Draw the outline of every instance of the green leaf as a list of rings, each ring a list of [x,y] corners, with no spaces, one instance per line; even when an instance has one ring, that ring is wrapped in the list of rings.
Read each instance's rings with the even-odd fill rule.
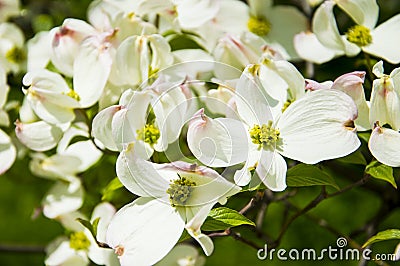
[[[187,240],[191,238],[190,234],[186,231],[188,230],[184,230],[182,233],[182,234],[179,240],[178,241],[178,242],[182,242]]]
[[[338,189],[340,189],[332,177],[317,167],[313,165],[302,164],[298,164],[288,170],[287,175],[286,182],[289,187],[300,187],[307,186],[324,185],[328,185]]]
[[[344,163],[362,165],[367,165],[367,162],[365,158],[360,150],[356,150],[358,151],[351,153],[351,154],[341,158],[335,159],[338,161]]]
[[[358,132],[357,134],[359,138],[363,140],[367,143],[369,142],[369,140],[371,133],[369,132]]]
[[[171,47],[171,50],[174,51],[184,49],[203,49],[204,51],[204,48],[194,40],[192,36],[185,34],[176,34],[170,39],[169,43]]]
[[[205,231],[216,231],[225,230],[229,228],[238,226],[243,225],[248,225],[255,226],[254,222],[253,222],[238,212],[234,210],[224,207],[220,207],[211,210],[206,220],[201,229]]]
[[[366,173],[372,176],[373,178],[383,180],[389,182],[393,187],[397,189],[397,185],[394,178],[393,173],[393,168],[389,166],[382,164],[377,161],[373,161],[366,167],[365,172]]]
[[[84,227],[88,229],[94,238],[95,240],[96,238],[97,232],[95,231],[94,227],[91,223],[90,221],[80,218],[77,218],[76,220],[81,223]],[[96,231],[97,229],[97,224],[96,226]],[[97,222],[98,224],[98,221]]]
[[[400,229],[391,229],[383,231],[382,231],[378,233],[370,238],[363,244],[362,248],[364,248],[369,245],[373,243],[374,243],[386,240],[396,239],[400,239]]]
[[[102,201],[109,201],[113,198],[114,192],[118,189],[122,188],[123,186],[117,176],[116,178],[115,178],[109,182],[109,184],[103,189],[102,194]]]
[[[95,236],[95,240],[98,232],[98,226],[100,219],[100,217],[96,217],[98,218],[94,219],[92,223],[93,231],[95,233],[94,238]]]

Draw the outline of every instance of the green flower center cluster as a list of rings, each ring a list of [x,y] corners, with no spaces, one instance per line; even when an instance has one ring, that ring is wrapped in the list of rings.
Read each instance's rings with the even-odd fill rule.
[[[372,42],[372,36],[370,32],[370,29],[364,26],[360,25],[356,25],[352,27],[346,32],[346,34],[347,40],[352,43],[356,44],[357,46],[362,47],[370,45]]]
[[[247,26],[250,32],[251,32],[259,36],[264,36],[268,34],[270,32],[271,28],[271,24],[266,18],[262,17],[257,17],[251,16],[249,20],[248,21]]]
[[[261,146],[265,148],[273,148],[279,139],[280,134],[279,130],[272,127],[272,121],[268,121],[268,125],[264,124],[260,125],[254,125],[249,131],[250,136],[253,143]]]
[[[75,250],[87,250],[91,244],[90,241],[83,232],[75,232],[70,235],[70,247]]]
[[[169,199],[170,199],[171,206],[175,207],[176,206],[181,206],[185,204],[189,198],[194,186],[196,186],[195,182],[191,181],[184,177],[182,177],[178,174],[179,178],[171,182],[170,186],[166,192],[170,195]]]
[[[152,124],[146,124],[145,127],[139,130],[137,130],[138,138],[151,145],[152,145],[156,144],[160,136],[160,132],[158,128],[157,128]]]
[[[71,88],[67,94],[66,92],[66,95],[78,101],[80,100],[80,96],[73,90]]]

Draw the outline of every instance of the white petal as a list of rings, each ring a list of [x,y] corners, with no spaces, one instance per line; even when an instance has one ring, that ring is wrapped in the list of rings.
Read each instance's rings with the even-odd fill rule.
[[[213,119],[206,116],[202,108],[200,111],[196,113],[190,122],[187,135],[188,146],[197,159],[206,165],[214,167],[224,167],[240,163],[246,160],[248,152],[248,147],[247,138],[248,133],[245,125],[241,122],[236,120],[225,118],[221,118]]]
[[[282,156],[277,152],[272,153],[264,152],[261,157],[256,169],[258,176],[262,181],[270,190],[275,191],[282,191],[286,189],[286,178],[287,166],[286,162]]]
[[[49,150],[55,147],[62,137],[63,133],[59,127],[49,124],[43,121],[40,121],[32,123],[22,123],[17,121],[15,131],[18,138],[22,143],[30,149],[37,151],[44,151]]]
[[[197,249],[193,246],[192,245],[183,243],[184,244],[179,244],[174,247],[169,254],[154,266],[169,266],[176,265],[183,262],[184,264],[182,265],[190,265],[190,263],[194,262],[193,266],[203,266],[204,264],[202,262],[204,258],[203,256],[199,256],[199,253]]]
[[[314,15],[312,22],[312,29],[315,34],[322,45],[337,52],[341,52],[345,51],[345,46],[343,42],[342,38],[337,27],[333,12],[333,8],[335,4],[333,1],[326,1],[320,5],[317,9]]]
[[[16,157],[16,149],[12,143],[10,137],[6,134],[0,129],[0,175],[2,174],[10,168],[14,162],[14,161]]]
[[[377,22],[379,13],[379,7],[376,0],[336,0],[337,5],[347,13],[357,24],[365,26],[368,28],[374,28]]]
[[[202,225],[206,219],[210,211],[214,204],[208,204],[200,209],[193,218],[189,221],[185,227],[187,231],[201,246],[204,252],[207,256],[211,255],[214,249],[214,245],[212,239],[208,236],[204,234],[202,234],[200,229]]]
[[[135,147],[128,146],[128,149],[121,152],[117,160],[116,167],[117,175],[121,182],[128,190],[137,195],[151,197],[162,198],[167,196],[166,192],[169,186],[169,182],[165,179],[157,172],[153,163],[146,161],[138,157],[135,153]]]
[[[208,0],[181,0],[177,2],[178,21],[183,28],[191,28],[198,27],[215,17],[219,10],[219,5],[218,1]]]
[[[384,74],[384,72],[383,61],[381,60],[377,62],[373,67],[372,71],[375,76],[379,78],[381,78]]]
[[[82,206],[83,200],[83,190],[80,184],[77,187],[74,183],[69,184],[62,181],[59,181],[52,186],[45,196],[43,200],[43,213],[47,218],[53,219],[60,215],[68,213],[74,211],[78,209]]]
[[[356,105],[358,110],[358,116],[355,122],[356,126],[359,131],[363,131],[371,129],[369,121],[369,107],[366,101],[363,85],[365,76],[365,72],[357,71],[345,74],[337,78],[332,85],[332,89],[336,89],[344,92],[352,98]]]
[[[259,150],[257,145],[251,145],[249,148],[249,156],[246,161],[244,167],[243,165],[242,169],[236,171],[234,175],[234,179],[235,183],[239,186],[244,186],[248,185],[251,180],[252,177],[251,172],[257,165],[261,157],[261,153],[266,151],[262,150]],[[271,160],[267,162],[270,164]]]
[[[97,139],[108,149],[114,151],[118,150],[112,136],[112,121],[114,114],[120,110],[122,106],[114,105],[100,111],[94,118],[92,124],[92,131],[91,135]]]
[[[68,181],[77,181],[75,176],[78,172],[76,168],[81,162],[77,157],[57,154],[47,157],[44,154],[38,153],[32,155],[32,159],[29,165],[31,172],[40,177],[48,178],[53,179],[58,179]]]
[[[284,47],[290,58],[297,59],[298,57],[294,48],[293,40],[295,35],[303,31],[307,30],[308,26],[308,22],[306,16],[302,13],[296,8],[292,6],[277,5],[277,6],[272,7],[268,13],[267,19],[271,21],[271,31],[268,33],[267,38],[272,41],[276,41]]]
[[[102,202],[95,207],[92,213],[92,216],[91,221],[92,223],[95,219],[100,218],[97,228],[97,240],[101,242],[105,242],[106,240],[106,232],[108,225],[116,211],[115,207],[109,203],[107,202]]]
[[[74,61],[76,57],[79,52],[79,48],[82,41],[89,36],[96,34],[95,30],[91,25],[86,22],[82,20],[67,18],[69,19],[64,20],[62,27],[53,28],[50,33],[52,40],[51,39],[52,49],[51,60],[58,70],[60,70],[64,74],[69,76],[73,76],[73,69]]]
[[[372,127],[377,120],[380,125],[389,124],[393,129],[400,130],[400,97],[399,93],[395,89],[394,84],[392,79],[386,76],[379,79],[373,81],[373,87],[371,95],[370,122]]]
[[[177,85],[169,83],[165,83],[169,88],[165,91],[161,91],[159,96],[153,101],[152,105],[156,118],[156,122],[157,126],[160,131],[160,137],[157,142],[154,146],[154,149],[158,151],[166,151],[168,144],[173,142],[178,139],[180,133],[183,126],[186,121],[185,119],[187,115],[189,100],[185,96],[183,90],[186,88],[180,88],[186,85]]]
[[[52,241],[49,245],[46,250],[47,256],[44,263],[49,266],[57,266],[61,265],[66,266],[86,266],[89,262],[88,258],[83,253],[79,253],[74,250],[70,246],[69,240],[65,238],[57,238],[56,240]]]
[[[317,64],[321,64],[329,61],[333,59],[334,57],[340,55],[335,51],[323,46],[314,33],[308,32],[302,32],[294,36],[294,46],[298,55],[302,58],[306,60]]]
[[[81,45],[79,52],[74,61],[74,72],[73,79],[74,89],[80,98],[79,102],[83,108],[89,107],[98,101],[103,91],[111,70],[112,59],[109,51],[110,47],[107,47],[108,43],[103,43],[98,38],[94,37],[85,40]]]
[[[36,34],[32,39],[28,40],[27,45],[28,50],[27,57],[27,68],[28,72],[33,71],[38,69],[42,69],[46,67],[50,59],[51,53],[51,35],[47,32],[42,31]]]
[[[400,41],[400,35],[398,34],[398,30],[400,26],[400,14],[398,14],[378,26],[378,27],[371,31],[372,39],[373,43],[368,46],[362,48],[366,52],[381,58],[389,62],[389,63],[396,64],[400,63],[400,52],[396,44]]]
[[[357,117],[357,109],[355,103],[349,96],[342,92],[335,90],[317,90],[296,101],[289,106],[278,121],[276,126],[280,131],[280,136],[282,143],[277,145],[277,150],[286,157],[310,164],[313,164],[323,160],[331,159],[345,156],[355,151],[360,146],[360,141],[357,136],[354,128],[348,127]]]
[[[373,156],[380,162],[389,166],[396,167],[400,167],[400,133],[391,129],[384,128],[380,127],[376,127],[372,132],[369,141],[369,148]]]
[[[102,152],[98,149],[96,147],[91,140],[88,140],[84,141],[79,141],[69,145],[67,149],[61,153],[61,154],[74,157],[79,158],[80,162],[80,164],[79,165],[75,165],[75,168],[77,172],[83,172],[90,168],[92,166],[97,162],[98,162],[102,155]]]
[[[251,73],[252,70],[248,70],[258,66],[251,65],[246,68],[241,76],[237,86],[235,97],[236,104],[238,112],[240,116],[248,126],[253,126],[256,124],[260,125],[265,124],[270,120],[272,120],[272,115],[268,105],[272,102],[275,104],[278,102],[270,97],[268,99],[267,96],[262,93],[262,87],[257,77],[256,73]]]
[[[184,222],[176,210],[169,205],[154,199],[146,198],[139,198],[118,211],[112,220],[108,228],[107,235],[107,243],[113,248],[121,251],[120,260],[122,266],[128,266],[133,264],[139,266],[145,266],[152,265],[162,259],[173,247],[179,239],[184,228]]]
[[[266,64],[270,67],[287,83],[289,92],[293,98],[292,100],[299,99],[304,95],[305,91],[305,82],[304,78],[294,65],[289,62],[285,60],[275,60]]]

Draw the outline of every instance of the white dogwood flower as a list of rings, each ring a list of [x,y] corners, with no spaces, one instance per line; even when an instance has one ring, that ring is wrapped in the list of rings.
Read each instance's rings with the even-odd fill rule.
[[[328,0],[319,6],[314,15],[312,25],[312,29],[320,42],[329,49],[333,50],[336,55],[356,56],[361,51],[381,58],[391,63],[396,64],[400,62],[400,53],[396,45],[398,41],[398,29],[400,26],[400,15],[396,15],[378,26],[376,24],[378,20],[379,8],[375,0]],[[348,29],[344,35],[340,34],[334,15],[333,9],[336,4],[353,19],[356,25]],[[316,49],[316,45],[307,47],[311,51]]]
[[[141,91],[135,91],[129,90],[125,91],[121,97],[119,104],[108,107],[97,114],[93,121],[93,126],[92,135],[103,143],[105,147],[111,150],[121,150],[132,142],[137,142],[136,150],[143,150],[139,153],[145,158],[149,158],[152,154],[154,150],[159,151],[165,151],[170,143],[174,142],[178,138],[187,116],[192,114],[189,111],[190,103],[188,100],[191,94],[186,84],[181,81],[177,82],[171,82],[167,81],[165,76],[160,76],[153,84]]]
[[[283,156],[309,164],[314,164],[321,161],[345,156],[356,150],[360,144],[353,122],[357,117],[357,109],[352,99],[344,93],[336,90],[321,90],[309,93],[289,105],[280,117],[274,122],[269,108],[267,99],[260,88],[254,81],[255,70],[257,66],[251,65],[245,70],[237,87],[236,94],[236,104],[238,113],[244,123],[226,118],[212,119],[201,113],[195,116],[190,123],[188,131],[188,144],[194,155],[204,164],[217,167],[233,165],[246,160],[244,167],[235,173],[235,182],[242,186],[249,183],[251,176],[251,171],[254,170],[269,189],[276,191],[283,191],[286,187],[286,176],[287,166]],[[248,137],[242,137],[244,132]]]
[[[202,247],[206,255],[210,255],[213,250],[212,240],[207,236],[201,233],[200,228],[212,207],[218,202],[222,204],[226,204],[227,198],[239,192],[240,188],[226,180],[212,169],[183,162],[176,162],[165,164],[157,164],[146,161],[136,155],[132,143],[127,150],[122,151],[117,160],[117,174],[123,185],[130,191],[141,197],[120,209],[110,223],[107,234],[107,242],[119,256],[121,265],[151,265],[159,261],[172,249],[179,239],[185,227],[189,234],[197,240]]]
[[[82,218],[82,214],[76,213],[69,213],[58,218],[66,229],[70,230],[70,233],[68,237],[60,237],[53,241],[46,249],[47,256],[45,262],[45,264],[49,266],[66,265],[80,265],[85,266],[89,264],[89,259],[98,265],[114,266],[118,266],[119,264],[117,257],[112,250],[99,247],[96,241],[103,242],[104,244],[106,231],[108,225],[112,217],[115,213],[115,209],[110,203],[104,202],[99,204],[94,208],[90,222],[92,223],[98,218],[98,222],[96,240],[94,238],[89,230],[83,227],[76,219],[78,218]]]

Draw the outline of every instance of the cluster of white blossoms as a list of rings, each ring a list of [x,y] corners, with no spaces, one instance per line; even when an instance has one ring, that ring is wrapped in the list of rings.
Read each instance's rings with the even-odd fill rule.
[[[25,43],[23,33],[15,24],[4,21],[20,12],[18,1],[0,1],[0,127],[0,167],[0,175],[8,170],[16,158],[30,157],[29,169],[35,176],[54,180],[54,184],[43,198],[42,211],[46,217],[59,221],[69,233],[53,241],[47,249],[46,265],[89,265],[90,260],[99,265],[203,265],[204,259],[193,246],[179,243],[184,230],[198,243],[208,257],[214,250],[213,240],[200,230],[214,206],[225,204],[230,198],[244,190],[261,187],[275,191],[286,190],[287,159],[309,164],[346,156],[356,151],[361,144],[356,131],[372,131],[368,144],[371,154],[381,163],[393,167],[400,167],[400,68],[395,68],[390,75],[384,73],[383,60],[376,63],[371,70],[375,77],[369,102],[364,91],[365,72],[359,71],[344,74],[333,81],[319,82],[305,78],[293,62],[304,60],[320,64],[342,55],[354,56],[362,51],[393,64],[400,63],[399,35],[400,14],[376,27],[379,11],[376,0],[346,0],[308,1],[314,8],[311,33],[307,17],[295,6],[273,5],[273,0],[250,0],[246,3],[236,0],[96,0],[91,3],[87,12],[88,21],[68,18],[58,27],[38,33]],[[98,162],[106,154],[115,158],[116,174],[120,183],[133,194],[134,200],[118,210],[110,203],[99,200],[91,215],[82,213],[81,208],[85,201],[84,173],[90,168],[102,166]],[[11,73],[23,73],[21,101],[6,101],[10,90],[6,75]],[[332,10],[336,5],[356,23],[341,36]],[[93,232],[75,220],[90,215]],[[20,110],[13,130],[8,114],[12,108]]]

